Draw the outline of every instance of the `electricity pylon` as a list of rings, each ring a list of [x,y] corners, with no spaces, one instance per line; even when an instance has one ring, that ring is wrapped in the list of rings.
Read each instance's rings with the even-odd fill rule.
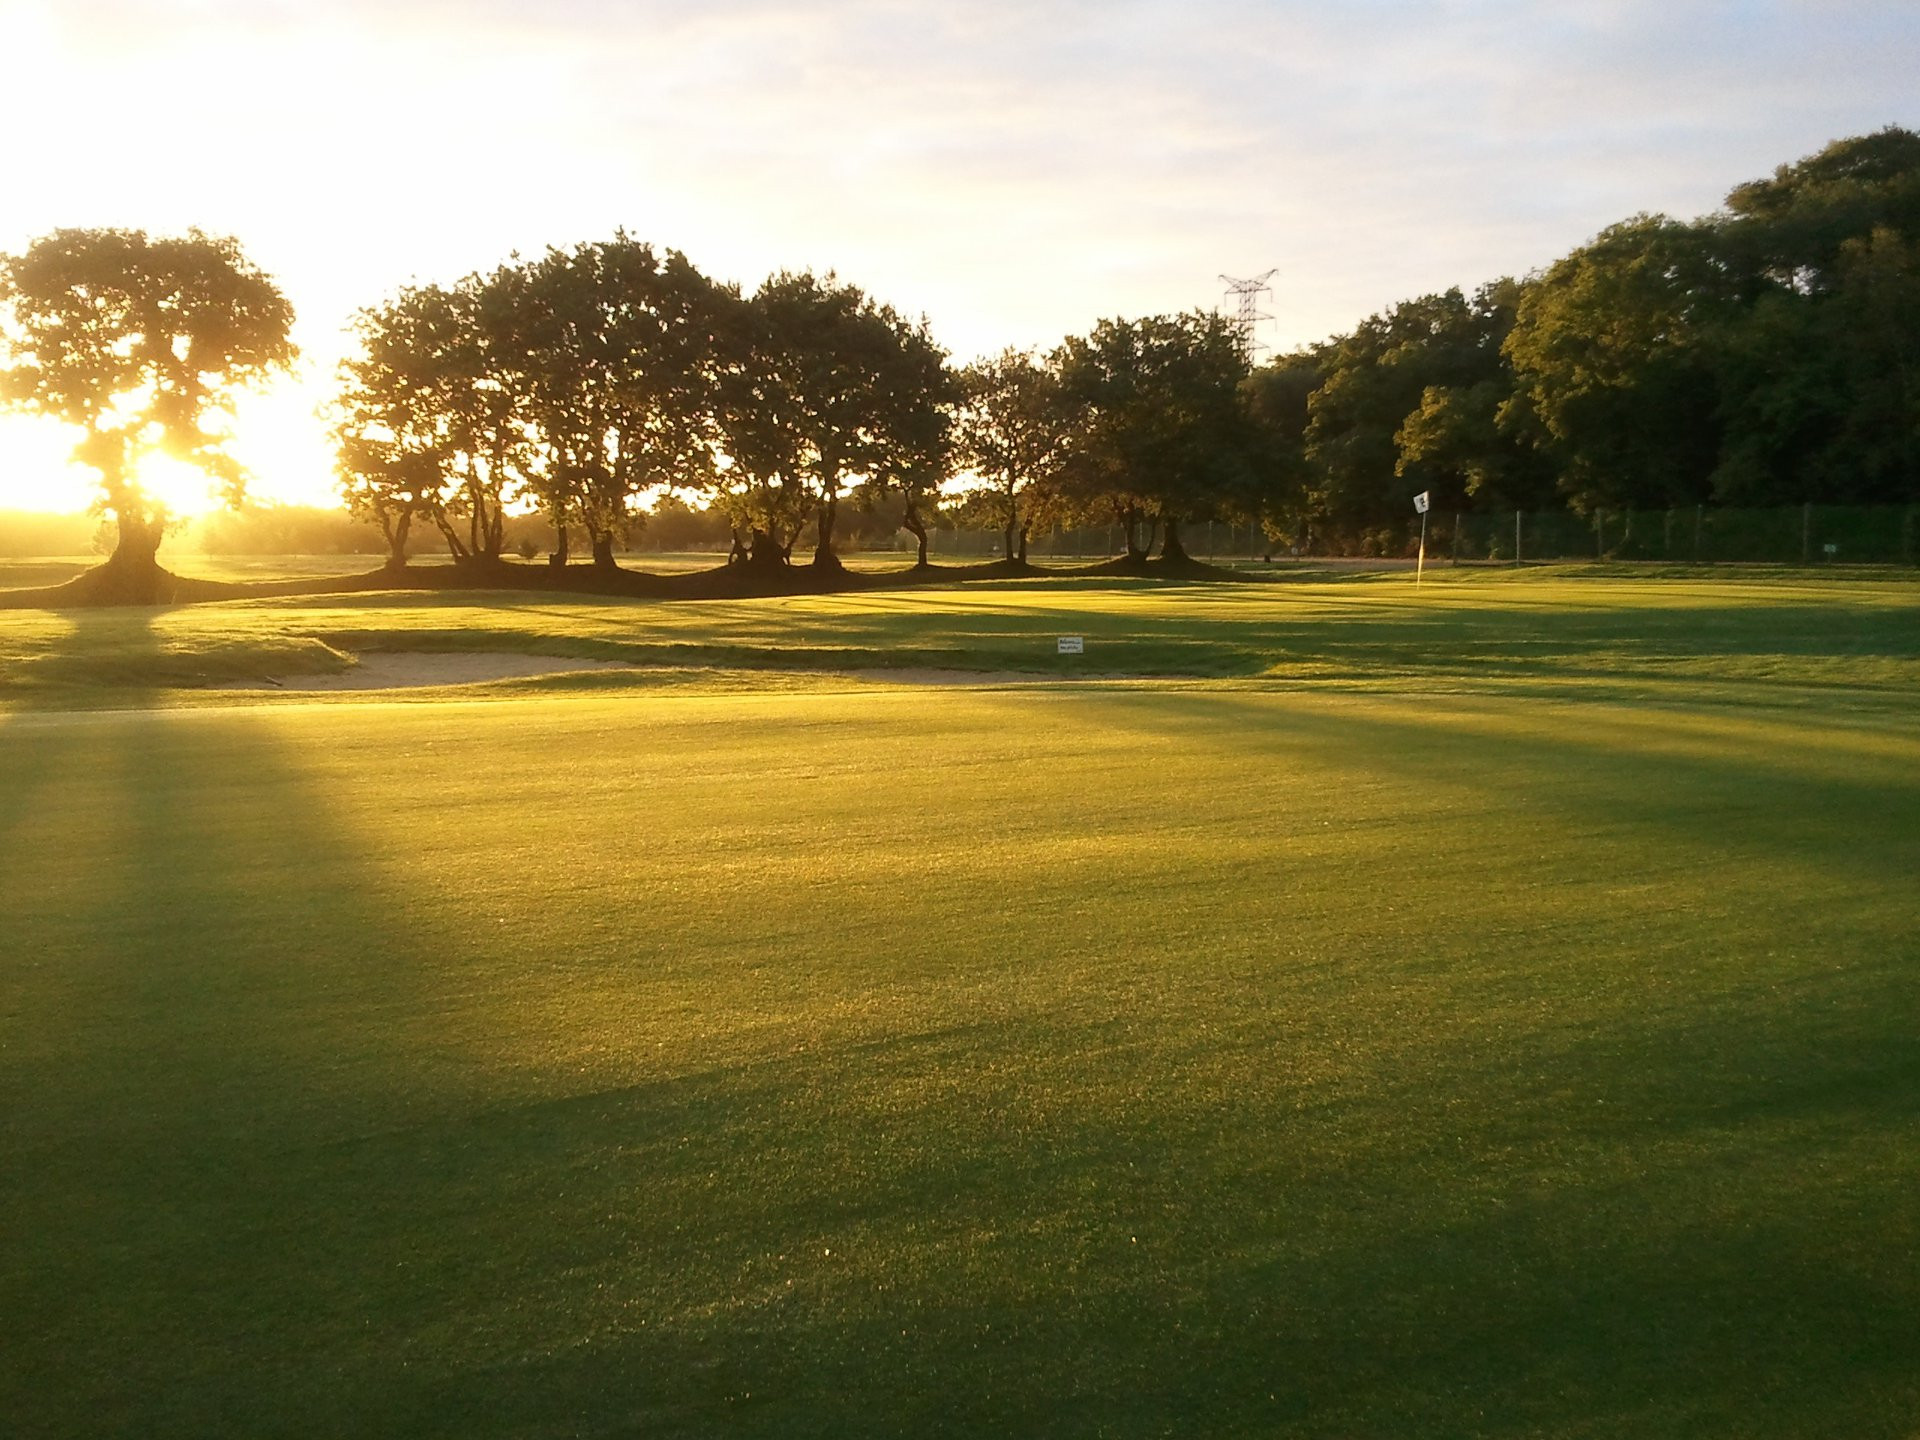
[[[1259,309],[1259,298],[1264,295],[1271,301],[1272,291],[1268,282],[1277,271],[1277,267],[1250,279],[1237,279],[1223,274],[1219,277],[1227,284],[1226,294],[1235,299],[1235,312],[1232,318],[1237,330],[1242,354],[1250,368],[1258,363],[1260,355],[1266,348],[1256,337],[1257,322],[1275,318]]]

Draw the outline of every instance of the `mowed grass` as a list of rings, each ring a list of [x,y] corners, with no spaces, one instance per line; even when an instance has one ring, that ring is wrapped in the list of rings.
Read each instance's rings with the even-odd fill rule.
[[[1920,740],[1913,585],[1458,582],[1414,601],[1385,582],[1258,590],[1010,589],[719,606],[203,606],[154,616],[0,616],[15,670],[0,728],[0,1217],[0,1414],[18,1435],[1910,1435],[1920,1411],[1920,885]],[[256,664],[300,622],[332,636],[341,614],[387,639],[542,649],[682,645],[730,668],[672,689],[657,677],[266,704],[157,687],[204,655]],[[1211,670],[1227,678],[936,689],[838,679],[832,666],[952,648],[997,671],[1061,629],[1089,634],[1090,668]]]
[[[1920,695],[1920,576],[1896,571],[1850,581],[1796,575],[1731,578],[1623,576],[1573,567],[1519,571],[1438,571],[1418,590],[1406,574],[1309,572],[1299,578],[1237,585],[1061,579],[713,602],[395,592],[90,612],[0,611],[0,708],[193,704],[195,689],[224,682],[346,670],[367,650],[510,651],[633,663],[640,671],[578,679],[574,687],[627,688],[714,682],[744,671],[759,678],[934,667],[1046,679],[1155,676],[1261,679],[1292,687],[1363,687],[1621,699],[1785,703],[1842,689],[1903,704]],[[1084,655],[1060,656],[1056,640],[1067,633],[1084,638]]]

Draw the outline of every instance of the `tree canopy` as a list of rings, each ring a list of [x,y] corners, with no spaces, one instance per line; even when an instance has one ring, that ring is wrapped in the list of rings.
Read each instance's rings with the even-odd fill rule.
[[[141,486],[140,465],[149,454],[164,454],[205,471],[237,504],[247,476],[227,450],[226,421],[241,390],[292,364],[292,309],[273,281],[249,262],[236,241],[195,231],[175,238],[122,229],[63,229],[33,242],[23,253],[0,257],[0,304],[9,363],[0,373],[0,399],[12,408],[51,416],[83,431],[72,456],[99,476],[101,506],[117,523],[119,540],[114,559],[130,587],[140,588],[139,572],[152,572],[167,520],[166,508]]]
[[[1236,330],[1222,316],[1193,313],[1133,320],[1102,320],[1087,337],[1069,337],[1058,359],[1065,394],[1085,412],[1070,480],[1084,502],[1107,507],[1127,530],[1129,555],[1143,555],[1146,547],[1138,538],[1143,522],[1159,528],[1165,558],[1185,558],[1179,530],[1182,521],[1257,507],[1260,476],[1256,436],[1239,388],[1248,371]]]
[[[1035,523],[1120,523],[1137,563],[1160,532],[1166,557],[1182,559],[1180,525],[1198,519],[1256,520],[1315,545],[1391,552],[1407,544],[1416,491],[1445,511],[1565,507],[1589,515],[1707,504],[1914,503],[1920,485],[1920,135],[1891,129],[1843,141],[1732,190],[1722,211],[1690,221],[1649,214],[1623,220],[1534,274],[1412,298],[1249,373],[1232,323],[1204,313],[1107,319],[1045,353],[1011,350],[953,373],[928,329],[831,274],[779,271],[751,293],[705,280],[684,257],[620,236],[440,287],[418,286],[361,315],[362,355],[348,364],[338,432],[347,498],[401,546],[407,524],[430,518],[458,558],[497,554],[504,510],[535,505],[549,516],[563,563],[569,527],[585,531],[600,565],[651,495],[702,493],[734,519],[736,560],[778,568],[810,531],[815,565],[832,571],[844,503],[892,516],[920,538],[944,487],[974,485],[967,512],[994,525],[1012,561]]]

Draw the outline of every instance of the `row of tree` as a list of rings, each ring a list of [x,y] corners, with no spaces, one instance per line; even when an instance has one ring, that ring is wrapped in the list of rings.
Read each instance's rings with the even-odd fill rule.
[[[1721,212],[1690,222],[1646,214],[1620,223],[1534,276],[1413,299],[1368,319],[1349,334],[1281,358],[1254,377],[1263,413],[1284,431],[1301,516],[1346,544],[1405,536],[1408,493],[1428,490],[1447,509],[1536,509],[1562,502],[1585,514],[1713,505],[1894,504],[1920,502],[1920,134],[1894,129],[1842,141],[1730,193]]]
[[[750,294],[623,234],[441,285],[415,285],[362,312],[331,417],[343,494],[354,514],[380,527],[396,565],[421,529],[437,532],[457,561],[482,566],[502,557],[509,514],[537,507],[563,565],[578,533],[600,567],[660,496],[687,497],[727,515],[738,565],[783,568],[809,533],[815,566],[836,568],[835,536],[846,508],[896,510],[926,559],[927,519],[958,476],[1017,562],[1035,524],[1119,524],[1132,558],[1183,558],[1182,523],[1222,518],[1349,547],[1398,548],[1419,490],[1445,510],[1539,508],[1560,500],[1587,514],[1701,504],[1882,503],[1920,500],[1920,135],[1892,129],[1845,141],[1731,193],[1723,211],[1692,223],[1645,215],[1617,225],[1537,275],[1406,301],[1339,336],[1251,371],[1234,328],[1206,313],[1106,321],[1044,353],[1013,350],[956,371],[927,329],[830,274],[778,273]],[[221,441],[235,391],[290,362],[290,306],[231,240],[68,229],[0,261],[0,320],[8,355],[0,398],[80,427],[76,458],[97,470],[124,564],[152,565],[165,517],[138,484],[139,456],[157,448],[243,484]]]
[[[553,563],[566,564],[571,532],[587,536],[595,565],[613,566],[616,543],[661,494],[701,496],[732,520],[737,564],[785,566],[804,531],[813,535],[813,564],[831,569],[842,506],[895,503],[926,564],[927,522],[956,473],[973,476],[1004,534],[1007,559],[1022,560],[1031,526],[1097,514],[1123,522],[1135,553],[1144,554],[1152,531],[1178,556],[1180,519],[1226,509],[1257,514],[1275,468],[1263,466],[1236,335],[1216,316],[1194,315],[1104,323],[1045,357],[1014,350],[955,372],[927,330],[833,276],[781,272],[750,294],[706,278],[685,258],[621,235],[439,286],[414,286],[357,318],[362,354],[347,363],[334,424],[347,503],[385,533],[397,563],[416,523],[436,526],[457,561],[484,561],[501,553],[504,517],[515,505],[536,504],[554,529]]]

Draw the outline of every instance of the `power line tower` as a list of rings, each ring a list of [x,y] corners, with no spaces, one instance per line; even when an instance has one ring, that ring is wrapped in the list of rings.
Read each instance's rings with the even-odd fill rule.
[[[1219,278],[1227,284],[1226,296],[1233,298],[1235,306],[1233,318],[1238,334],[1241,351],[1249,367],[1257,365],[1261,354],[1267,347],[1257,340],[1256,328],[1259,321],[1275,318],[1258,307],[1263,295],[1271,302],[1272,290],[1268,282],[1277,271],[1277,267],[1250,279],[1236,279],[1223,274]]]

